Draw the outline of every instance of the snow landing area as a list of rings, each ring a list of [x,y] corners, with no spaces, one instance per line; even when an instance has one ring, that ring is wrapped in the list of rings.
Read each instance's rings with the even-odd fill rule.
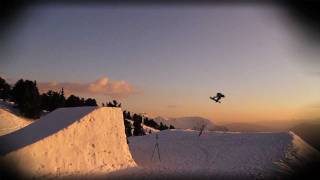
[[[156,143],[156,134],[152,134],[145,136],[129,137],[129,145],[132,156],[139,167],[113,173],[107,176],[113,178],[120,178],[127,177],[139,179],[192,179],[199,178],[212,179],[213,177],[225,179],[259,179],[280,178],[280,174],[287,173],[288,169],[283,160],[290,158],[294,158],[291,153],[296,152],[295,156],[303,157],[305,152],[318,154],[319,152],[307,144],[297,136],[291,132],[269,133],[240,133],[206,132],[199,136],[199,131],[187,130],[166,130],[158,133],[158,139],[159,155],[155,147]]]

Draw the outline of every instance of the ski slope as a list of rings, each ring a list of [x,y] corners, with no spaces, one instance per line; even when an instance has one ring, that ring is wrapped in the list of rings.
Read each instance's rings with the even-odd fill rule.
[[[290,171],[286,162],[291,161],[298,163],[302,163],[313,156],[318,156],[319,152],[291,132],[271,133],[232,133],[206,132],[199,137],[198,131],[188,130],[167,130],[157,133],[159,137],[158,143],[159,143],[160,160],[156,150],[152,159],[156,141],[154,133],[146,136],[129,137],[129,144],[132,155],[139,167],[125,171],[110,174],[110,177],[115,177],[120,178],[127,177],[139,179],[142,178],[181,178],[210,178],[214,177],[239,179],[240,178],[274,178],[287,173]]]
[[[319,152],[292,132],[266,133],[212,132],[206,131],[199,137],[199,131],[191,130],[170,130],[160,131],[143,126],[144,130],[151,130],[152,134],[144,136],[134,136],[128,138],[129,146],[126,142],[122,112],[120,108],[96,107],[78,107],[76,108],[62,108],[54,111],[34,122],[20,126],[0,137],[0,169],[9,162],[25,177],[57,178],[62,177],[87,177],[112,178],[121,179],[125,178],[136,179],[173,178],[203,178],[212,179],[213,177],[230,179],[249,178],[253,179],[260,178],[266,179],[279,177],[283,174],[288,174],[295,170],[291,168],[292,164],[301,169],[311,159],[319,158]],[[1,109],[5,114],[3,123],[5,127],[11,126],[11,121],[25,121],[7,109]],[[156,135],[158,135],[159,154],[155,151]]]

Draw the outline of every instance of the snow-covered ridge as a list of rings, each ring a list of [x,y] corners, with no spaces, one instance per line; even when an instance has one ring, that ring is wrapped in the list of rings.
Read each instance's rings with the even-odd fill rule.
[[[0,100],[0,136],[7,134],[22,128],[32,123],[33,121],[29,119],[23,117],[19,115],[18,109],[13,108],[13,103],[11,102],[7,102]]]
[[[60,108],[52,112],[33,123],[27,126],[5,135],[0,136],[0,155],[5,154],[9,152],[14,151],[25,146],[32,144],[47,137],[56,133],[61,130],[66,128],[73,123],[91,112],[97,108],[95,107],[76,107],[74,108]]]
[[[29,120],[25,118],[18,116],[6,110],[0,108],[0,136],[11,133],[12,132],[22,128],[32,123],[32,120]]]
[[[304,164],[311,159],[319,158],[319,152],[292,132],[260,132],[256,133],[228,132],[213,132],[205,130],[201,136],[197,130],[168,130],[160,131],[142,124],[143,129],[147,132],[151,131],[151,135],[143,136],[132,136],[128,138],[129,146],[126,142],[122,112],[120,108],[96,107],[78,107],[76,108],[61,108],[52,112],[29,125],[25,125],[19,130],[14,130],[0,137],[0,165],[4,162],[14,162],[13,166],[25,173],[25,177],[71,177],[75,176],[86,177],[96,175],[103,178],[113,177],[118,178],[139,178],[149,179],[155,177],[170,178],[174,177],[181,178],[203,177],[210,178],[214,177],[239,178],[276,178],[280,174],[290,173],[292,164],[300,168],[304,168]],[[15,119],[11,117],[21,118],[10,111],[0,108],[0,117]],[[156,142],[156,135],[158,135],[159,155],[155,148]],[[1,116],[1,112],[6,112],[5,116]],[[125,119],[132,124],[133,120]]]
[[[14,132],[0,137],[1,152],[0,163],[9,162],[22,173],[24,177],[60,177],[76,175],[77,176],[91,176],[105,174],[113,171],[136,166],[128,147],[125,134],[122,112],[120,108],[96,107],[78,107],[74,108],[64,108],[58,109],[41,118],[32,124]]]

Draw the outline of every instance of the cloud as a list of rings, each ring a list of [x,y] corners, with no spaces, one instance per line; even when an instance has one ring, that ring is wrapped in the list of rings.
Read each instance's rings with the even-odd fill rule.
[[[131,95],[139,93],[139,91],[137,90],[131,85],[127,82],[122,80],[119,81],[111,80],[107,77],[102,77],[93,82],[89,83],[82,83],[64,82],[60,83],[56,82],[39,82],[38,85],[40,92],[46,92],[49,90],[53,90],[58,91],[62,88],[64,88],[64,91],[66,95],[75,94],[75,95],[79,94],[83,94],[100,95],[109,96],[113,98],[125,98]]]

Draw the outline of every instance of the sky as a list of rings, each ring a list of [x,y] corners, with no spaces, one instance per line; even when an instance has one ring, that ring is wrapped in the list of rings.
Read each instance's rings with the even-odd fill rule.
[[[233,6],[229,5],[209,6],[155,6],[67,5],[51,5],[47,4],[29,7],[0,44],[0,75],[12,82],[22,78],[36,80],[41,92],[51,89],[58,90],[63,86],[67,94],[75,94],[80,96],[96,98],[99,103],[114,99],[118,99],[123,104],[123,108],[138,113],[146,113],[150,116],[178,117],[185,116],[201,116],[217,122],[277,120],[281,121],[297,119],[313,119],[320,118],[320,73],[313,63],[304,63],[306,59],[314,59],[318,57],[318,52],[309,49],[306,42],[286,16],[285,12],[280,7],[248,5]],[[220,91],[226,95],[221,104],[210,101],[209,97],[214,95]]]

